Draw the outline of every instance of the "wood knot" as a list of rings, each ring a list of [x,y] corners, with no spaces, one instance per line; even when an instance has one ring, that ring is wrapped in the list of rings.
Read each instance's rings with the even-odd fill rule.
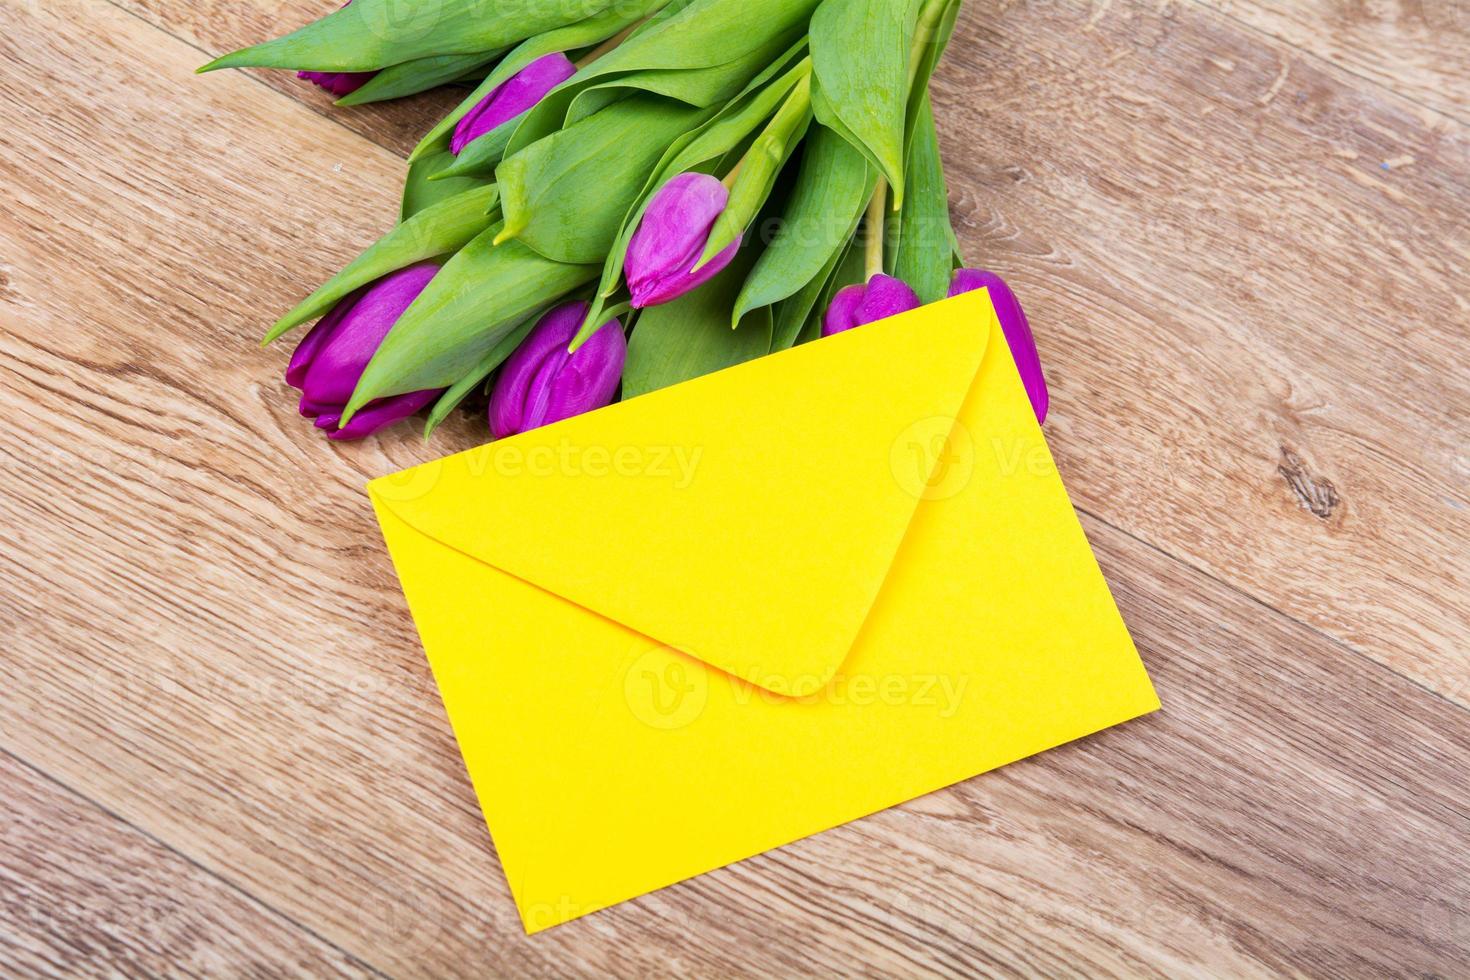
[[[1281,459],[1277,469],[1295,495],[1300,506],[1322,519],[1328,519],[1341,501],[1340,496],[1331,482],[1323,477],[1313,475],[1304,461],[1288,446],[1280,446]]]

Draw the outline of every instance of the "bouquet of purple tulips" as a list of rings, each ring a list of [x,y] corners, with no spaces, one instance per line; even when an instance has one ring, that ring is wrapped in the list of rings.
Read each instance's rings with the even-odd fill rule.
[[[431,129],[411,155],[398,224],[272,326],[266,342],[317,318],[291,359],[285,380],[301,390],[300,412],[335,439],[358,438],[427,409],[426,436],[471,393],[488,390],[491,433],[503,437],[975,288],[988,287],[1039,420],[1046,414],[1046,391],[1034,342],[1016,298],[994,273],[964,268],[951,224],[927,82],[954,28],[957,0],[422,0],[358,0],[289,35],[224,56],[201,69],[254,66],[292,69],[352,104],[394,98],[452,82],[473,87],[458,107]]]

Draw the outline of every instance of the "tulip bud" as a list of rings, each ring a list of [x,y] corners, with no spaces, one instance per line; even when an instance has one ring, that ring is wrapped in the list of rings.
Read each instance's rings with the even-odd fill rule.
[[[457,122],[450,141],[450,152],[455,155],[476,138],[487,133],[536,105],[547,93],[577,72],[576,66],[561,52],[543,56],[531,62],[484,97]]]
[[[627,350],[621,323],[615,317],[605,323],[572,355],[566,350],[588,313],[588,303],[571,301],[546,312],[503,365],[492,390],[488,412],[493,436],[501,438],[564,419],[610,404],[621,377]]]
[[[295,350],[285,375],[286,382],[304,392],[298,409],[334,440],[362,438],[389,424],[416,413],[438,395],[438,388],[380,398],[368,404],[340,429],[337,423],[363,372],[389,330],[438,271],[438,265],[427,261],[392,272],[343,298],[311,329]]]
[[[359,72],[339,72],[297,71],[297,77],[311,82],[340,98],[349,94],[360,88],[376,75],[377,71]]]
[[[740,246],[739,236],[696,271],[691,271],[703,253],[711,229],[727,203],[728,191],[718,178],[702,173],[686,172],[667,181],[649,201],[638,228],[629,241],[624,266],[633,308],[640,308],[665,303],[691,290],[712,278],[733,259]]]
[[[1001,327],[1038,422],[1044,422],[1048,410],[1049,398],[1036,344],[1027,319],[1017,299],[1000,276],[985,270],[962,268],[954,272],[948,296],[952,297],[980,288],[987,288]]]
[[[902,280],[879,273],[872,276],[866,284],[853,284],[840,289],[834,296],[824,316],[821,334],[827,336],[914,309],[921,305],[916,293]]]

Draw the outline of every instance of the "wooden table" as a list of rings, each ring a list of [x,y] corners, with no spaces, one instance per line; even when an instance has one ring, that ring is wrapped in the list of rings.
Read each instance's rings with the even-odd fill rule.
[[[284,73],[189,74],[212,54],[289,29],[337,4],[160,0],[5,0],[0,9],[0,316],[4,546],[0,614],[0,967],[5,973],[440,974],[1470,974],[1470,126],[1470,5],[1460,0],[1094,0],[971,0],[934,89],[957,227],[971,261],[1004,273],[1026,303],[1052,383],[1051,444],[1165,707],[1156,715],[531,938],[523,935],[361,487],[366,478],[478,442],[483,423],[459,417],[427,446],[407,427],[357,445],[330,445],[300,419],[280,378],[287,349],[255,346],[265,325],[391,223],[405,152],[451,97],[346,111]]]

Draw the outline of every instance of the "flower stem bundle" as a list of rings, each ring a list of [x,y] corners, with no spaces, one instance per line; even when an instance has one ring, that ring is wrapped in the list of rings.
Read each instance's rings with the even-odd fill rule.
[[[265,341],[320,317],[297,351],[286,380],[303,389],[301,410],[335,438],[356,438],[427,407],[426,435],[467,397],[487,390],[493,436],[505,436],[913,308],[971,288],[989,288],[1039,418],[1045,412],[1045,386],[1024,314],[998,276],[960,266],[927,83],[953,30],[958,0],[441,0],[356,0],[292,34],[221,57],[201,70],[248,66],[292,69],[354,104],[402,96],[452,82],[470,88],[462,102],[426,134],[410,156],[398,221],[386,234],[272,326]]]

